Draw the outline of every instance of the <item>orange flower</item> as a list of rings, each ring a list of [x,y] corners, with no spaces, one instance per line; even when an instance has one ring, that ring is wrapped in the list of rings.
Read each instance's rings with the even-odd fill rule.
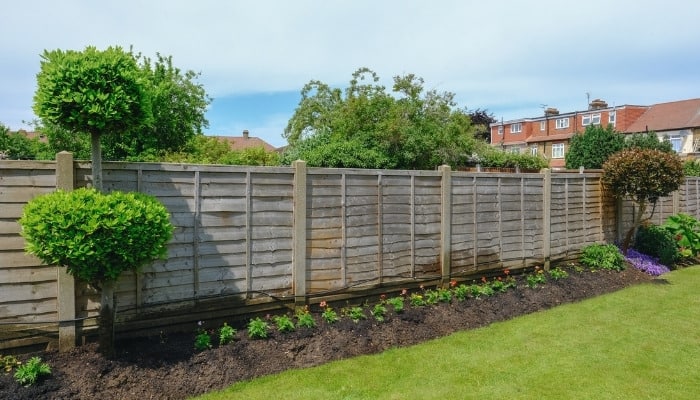
[[[382,301],[386,299],[386,295],[385,294],[381,294],[380,296],[380,300],[382,300]]]
[[[508,276],[510,273],[509,269],[506,269],[503,271],[506,276]]]
[[[320,307],[324,308],[328,306],[327,305],[326,301],[323,301],[320,303]]]
[[[481,280],[483,283],[487,283],[487,279],[484,275],[481,279]]]
[[[401,293],[402,296],[406,296],[407,294],[407,289],[404,288]]]
[[[457,285],[457,281],[456,280],[452,280],[450,283],[451,288],[452,287],[455,287]]]

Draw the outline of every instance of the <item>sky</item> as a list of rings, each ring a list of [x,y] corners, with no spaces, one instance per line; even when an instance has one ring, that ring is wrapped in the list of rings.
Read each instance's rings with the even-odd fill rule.
[[[579,1],[557,0],[521,1],[421,0],[262,0],[250,1],[228,0],[24,0],[3,3],[0,27],[0,123],[14,130],[32,128],[25,122],[37,119],[31,108],[43,50],[82,50],[87,46],[121,46],[154,58],[157,53],[172,56],[175,67],[200,73],[198,80],[213,99],[206,114],[209,124],[205,134],[239,136],[243,129],[277,147],[287,144],[282,133],[301,99],[300,90],[310,80],[319,80],[333,87],[347,88],[353,72],[363,66],[375,71],[389,92],[394,75],[414,74],[424,79],[425,89],[454,93],[458,108],[486,110],[498,120],[541,116],[545,107],[556,107],[562,112],[586,110],[588,99],[603,99],[610,105],[645,105],[700,97],[700,2],[685,0],[593,0]]]

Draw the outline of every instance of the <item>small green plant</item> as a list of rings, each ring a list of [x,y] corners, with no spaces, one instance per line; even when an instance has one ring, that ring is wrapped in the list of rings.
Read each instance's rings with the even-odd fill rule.
[[[684,257],[692,257],[700,254],[700,222],[690,215],[683,213],[679,213],[668,217],[663,227],[673,235],[680,253]]]
[[[612,244],[592,244],[582,248],[582,254],[580,258],[581,263],[592,270],[600,269],[620,271],[625,269],[624,257],[618,248]]]
[[[416,307],[421,307],[426,305],[427,304],[425,299],[423,295],[418,293],[411,293],[409,297],[410,302],[411,306]]]
[[[375,320],[379,322],[383,322],[385,320],[387,311],[388,311],[386,307],[383,303],[378,303],[372,308],[371,313]]]
[[[491,281],[489,285],[493,290],[493,291],[497,293],[500,292],[504,292],[508,289],[508,285],[500,276]]]
[[[459,285],[454,287],[453,290],[453,294],[455,298],[459,301],[465,301],[468,296],[469,296],[470,292],[469,286],[465,284],[461,284]]]
[[[0,366],[4,371],[8,373],[12,371],[12,369],[16,367],[17,366],[21,365],[21,362],[14,356],[11,355],[8,355],[0,357]]]
[[[273,320],[275,323],[278,331],[283,333],[290,332],[294,331],[296,329],[295,325],[293,321],[290,317],[286,315],[278,315],[273,317]]]
[[[447,303],[451,302],[452,298],[452,292],[450,289],[446,288],[439,288],[437,291],[437,297],[439,302],[443,302]]]
[[[397,297],[393,297],[386,300],[387,304],[391,305],[395,313],[400,313],[403,311],[404,307],[404,297],[400,296],[395,296]]]
[[[194,346],[197,351],[201,351],[212,348],[211,341],[211,335],[203,328],[204,324],[204,321],[198,321],[198,326],[197,333],[195,336]]]
[[[556,281],[562,279],[568,278],[569,274],[566,271],[559,267],[554,268],[548,271],[551,278]]]
[[[680,248],[680,242],[676,240],[682,237],[676,233],[674,229],[667,228],[667,226],[660,226],[652,224],[644,224],[637,229],[634,241],[633,248],[641,253],[658,259],[660,263],[668,267],[673,267],[682,257],[691,255],[689,250],[684,255]]]
[[[538,285],[542,285],[546,283],[547,279],[544,273],[544,270],[537,266],[536,266],[534,271],[526,276],[526,280],[528,287],[533,288],[537,287]]]
[[[478,293],[477,297],[482,297],[480,296],[488,297],[494,295],[495,291],[494,290],[490,284],[485,283],[481,285],[477,285],[478,289]]]
[[[307,307],[297,309],[296,313],[297,323],[297,327],[302,328],[312,328],[316,327],[316,321],[313,317],[309,311]]]
[[[439,299],[439,294],[437,290],[435,290],[429,289],[424,292],[425,297],[424,295],[425,303],[428,305],[433,305],[437,303]]]
[[[354,306],[345,310],[345,315],[350,318],[353,322],[357,323],[358,322],[362,319],[366,319],[367,317],[364,313],[364,311],[362,307],[358,306]]]
[[[332,324],[338,322],[340,319],[338,315],[326,302],[327,301],[321,301],[320,306],[323,310],[321,314],[321,317],[327,322],[325,323]]]
[[[269,324],[265,321],[258,317],[250,320],[247,327],[248,329],[248,334],[250,338],[255,339],[264,339],[268,337]]]
[[[17,382],[21,385],[29,386],[37,382],[38,379],[43,375],[50,375],[52,371],[49,365],[41,361],[41,358],[35,356],[28,360],[25,364],[18,366],[14,376]]]
[[[237,330],[233,328],[226,323],[224,323],[219,330],[219,346],[223,346],[233,341]]]

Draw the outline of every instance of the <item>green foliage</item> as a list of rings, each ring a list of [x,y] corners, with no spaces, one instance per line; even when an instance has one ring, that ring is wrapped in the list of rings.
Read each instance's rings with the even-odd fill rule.
[[[422,294],[416,293],[411,293],[409,297],[410,302],[411,306],[416,307],[418,307],[425,306],[427,303]]]
[[[48,149],[48,145],[40,141],[38,137],[30,138],[19,132],[10,132],[8,128],[0,123],[0,152],[3,158],[19,160],[22,159],[44,159]]]
[[[363,319],[366,319],[367,317],[364,312],[363,308],[360,306],[353,306],[344,310],[344,314],[348,317],[354,322],[356,323]]]
[[[176,163],[209,164],[234,165],[242,165],[275,166],[280,164],[280,157],[278,153],[274,151],[267,152],[263,147],[252,148],[248,148],[241,150],[232,150],[229,143],[226,140],[215,137],[202,135],[196,135],[187,144],[182,151],[174,152],[169,152],[164,154],[156,153],[149,154],[147,153],[141,154],[139,161],[160,161]],[[132,156],[129,160],[135,160]]]
[[[683,164],[683,168],[685,176],[700,176],[700,160],[686,160]]]
[[[0,369],[7,373],[11,372],[13,368],[17,367],[17,366],[21,365],[21,363],[15,356],[11,355],[7,355],[5,356],[1,356],[0,359]]]
[[[693,257],[700,254],[700,222],[692,216],[684,213],[679,213],[668,217],[663,226],[670,234],[675,243],[678,250],[683,257]]]
[[[301,100],[285,131],[289,146],[283,157],[282,163],[288,164],[297,159],[304,159],[309,166],[370,168],[432,169],[442,164],[459,165],[473,152],[477,142],[473,135],[474,128],[467,112],[455,108],[454,94],[448,92],[424,91],[423,80],[412,74],[394,77],[393,94],[387,93],[384,87],[378,84],[379,78],[374,72],[366,68],[360,68],[353,75],[348,88],[343,92],[319,81],[312,81],[305,85],[301,92]]]
[[[277,330],[283,333],[295,331],[296,327],[293,321],[289,316],[285,315],[277,315],[273,317],[273,321],[275,322]]]
[[[40,71],[37,75],[37,90],[34,97],[34,111],[44,122],[58,126],[72,132],[78,132],[102,134],[119,134],[147,124],[151,119],[150,100],[134,57],[119,47],[110,47],[103,51],[98,50],[90,45],[83,51],[63,50],[43,51]]]
[[[297,327],[312,328],[316,327],[316,321],[307,308],[299,308],[296,313],[297,323]]]
[[[402,296],[396,296],[390,298],[386,300],[387,304],[391,305],[394,311],[394,312],[399,313],[403,312],[404,308],[404,297]]]
[[[571,138],[569,149],[565,156],[566,168],[573,169],[577,169],[582,166],[586,169],[598,169],[602,168],[604,162],[613,154],[623,149],[625,142],[624,135],[615,131],[612,125],[608,125],[605,128],[599,125],[588,125],[583,133],[578,133]]]
[[[537,170],[548,167],[548,161],[541,156],[524,153],[516,153],[508,152],[495,148],[488,148],[480,152],[479,159],[480,165],[484,167],[499,168],[515,168]]]
[[[592,244],[583,248],[580,260],[582,264],[591,269],[599,269],[621,271],[625,269],[624,257],[618,248],[618,247],[612,244]]]
[[[226,323],[224,323],[219,330],[219,346],[223,346],[233,341],[237,332],[237,331]]]
[[[659,140],[659,139],[655,132],[651,131],[646,133],[639,133],[626,136],[624,146],[625,148],[654,149],[669,153],[673,153],[673,148],[669,140]]]
[[[460,285],[454,287],[453,292],[454,297],[459,301],[463,301],[466,300],[470,293],[470,289],[468,285],[464,284],[460,284]]]
[[[115,281],[124,270],[136,270],[146,263],[165,256],[167,250],[166,245],[172,236],[173,228],[169,220],[169,214],[163,205],[155,198],[144,194],[115,192],[102,194],[93,189],[82,188],[71,192],[58,191],[34,198],[25,206],[19,222],[22,228],[21,234],[26,240],[26,250],[48,264],[66,266],[69,273],[79,279],[93,284]]]
[[[140,155],[181,151],[191,139],[200,134],[208,125],[205,115],[208,106],[211,102],[202,85],[195,81],[201,75],[190,70],[184,72],[174,66],[171,55],[167,57],[157,54],[155,60],[131,53],[138,64],[140,76],[150,100],[150,108],[152,119],[150,124],[123,131],[119,136],[106,137],[103,141],[105,158],[115,160],[140,159]]]
[[[31,358],[24,364],[18,367],[14,375],[14,377],[19,384],[29,386],[37,382],[40,377],[44,375],[50,375],[52,372],[49,365],[41,361],[41,358],[36,356]]]
[[[250,320],[247,326],[248,334],[251,339],[265,339],[268,337],[269,329],[269,324],[258,317]]]
[[[555,267],[555,268],[549,270],[548,272],[550,277],[555,281],[563,279],[568,278],[569,274],[566,271],[559,267]]]
[[[527,284],[529,288],[534,288],[540,285],[547,283],[547,278],[544,272],[544,270],[537,266],[536,266],[533,272],[527,274],[526,279]]]
[[[670,268],[679,260],[680,256],[674,236],[671,231],[659,226],[651,224],[643,224],[637,231],[635,237],[634,248],[640,252],[647,255],[658,259],[660,263]]]
[[[373,307],[371,311],[370,311],[375,320],[379,322],[383,322],[385,319],[388,310],[387,310],[386,306],[382,303],[378,303],[373,306]]]
[[[328,324],[332,324],[339,321],[340,319],[337,313],[329,306],[327,304],[324,300],[320,304],[320,305],[323,310],[321,316]]]
[[[201,351],[206,350],[212,348],[211,339],[211,335],[207,331],[203,330],[199,330],[195,338],[194,346],[197,351]]]
[[[650,149],[638,149],[634,148],[621,151],[611,156],[604,164],[604,172],[602,178],[603,183],[618,197],[627,197],[638,203],[645,202],[655,202],[660,197],[668,195],[679,188],[684,179],[682,163],[676,154]]]

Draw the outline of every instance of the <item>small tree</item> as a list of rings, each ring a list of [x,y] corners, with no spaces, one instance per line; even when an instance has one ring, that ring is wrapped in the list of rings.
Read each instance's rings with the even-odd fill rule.
[[[655,132],[651,131],[650,132],[633,134],[626,137],[624,145],[624,148],[657,149],[669,153],[673,152],[673,148],[670,142],[666,137],[664,140],[659,140]]]
[[[589,125],[582,134],[578,133],[571,138],[571,142],[569,150],[565,156],[566,168],[572,169],[576,169],[582,166],[587,169],[600,169],[609,156],[623,149],[625,141],[623,134],[616,132],[611,124],[604,128],[599,125]]]
[[[144,264],[165,255],[167,243],[172,236],[173,228],[169,220],[169,214],[163,205],[154,198],[143,194],[115,192],[104,195],[94,189],[81,188],[71,192],[58,191],[35,198],[25,206],[19,222],[22,228],[21,234],[26,240],[26,250],[47,264],[65,266],[71,275],[102,290],[101,333],[100,345],[104,353],[109,354],[113,352],[113,339],[112,335],[113,315],[112,302],[104,299],[112,296],[111,288],[122,272],[127,270],[136,271]]]
[[[659,198],[668,195],[679,188],[684,179],[684,175],[682,162],[676,154],[653,149],[646,149],[633,148],[624,150],[612,155],[603,165],[602,183],[618,198],[628,198],[637,204],[638,209],[633,221],[632,227],[628,230],[623,243],[623,253],[627,250],[636,229],[645,222],[643,218],[649,204],[654,205]]]

